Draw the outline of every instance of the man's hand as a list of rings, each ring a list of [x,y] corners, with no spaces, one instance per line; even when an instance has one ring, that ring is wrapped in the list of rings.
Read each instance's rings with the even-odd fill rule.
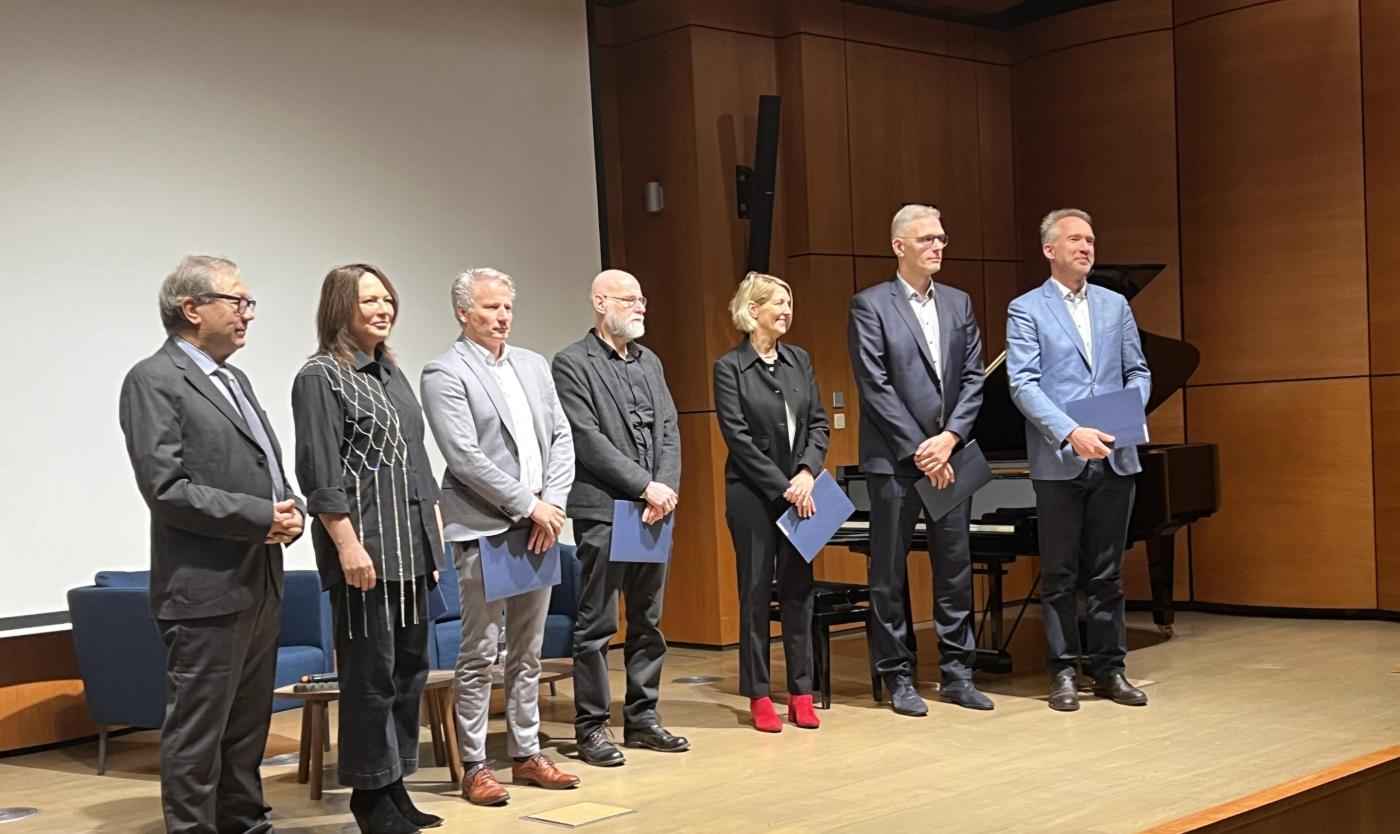
[[[934,470],[946,464],[953,451],[960,439],[958,435],[949,431],[944,431],[939,434],[924,441],[915,452],[914,461],[919,470],[927,475],[931,475]]]
[[[304,519],[294,500],[288,499],[274,504],[274,519],[264,543],[279,544],[291,542],[301,534],[304,524]]]
[[[1111,444],[1115,441],[1114,436],[1092,428],[1082,426],[1072,430],[1067,439],[1076,455],[1085,459],[1102,459],[1108,457],[1112,452]]]
[[[556,539],[563,528],[566,517],[565,509],[541,500],[536,500],[535,504],[530,513],[529,517],[536,527],[543,529]]]
[[[933,486],[938,489],[943,489],[955,482],[955,474],[953,468],[946,463],[941,466],[934,469],[926,474]]]
[[[552,531],[549,527],[534,522],[527,544],[528,549],[532,552],[538,554],[543,553],[553,546],[558,537],[557,533]]]
[[[790,485],[782,496],[795,507],[800,518],[808,518],[815,512],[815,505],[811,495],[814,482],[814,478],[810,470],[804,467],[794,476],[790,480]]]
[[[678,503],[678,493],[665,484],[653,481],[648,484],[641,497],[647,505],[642,514],[642,522],[649,525],[655,523],[673,511]]]
[[[341,567],[348,585],[362,591],[369,591],[373,589],[376,583],[376,577],[373,562],[361,542],[355,541],[338,548]]]

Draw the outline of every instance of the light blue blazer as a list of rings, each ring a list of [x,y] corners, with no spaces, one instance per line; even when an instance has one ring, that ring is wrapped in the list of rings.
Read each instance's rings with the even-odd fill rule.
[[[1151,376],[1143,354],[1138,331],[1129,303],[1121,294],[1098,286],[1088,286],[1088,294],[1094,356],[1091,366],[1085,347],[1062,296],[1061,285],[1052,278],[1039,287],[1015,299],[1009,306],[1007,330],[1007,366],[1012,400],[1026,418],[1026,435],[1031,479],[1068,480],[1079,476],[1087,461],[1077,456],[1065,439],[1079,425],[1063,412],[1066,402],[1129,388],[1139,391],[1145,407],[1151,391]],[[1116,449],[1108,460],[1114,471],[1125,476],[1141,471],[1136,447]]]

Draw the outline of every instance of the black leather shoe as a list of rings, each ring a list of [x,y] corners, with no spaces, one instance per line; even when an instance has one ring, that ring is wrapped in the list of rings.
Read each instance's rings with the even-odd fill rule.
[[[387,788],[369,790],[353,789],[349,804],[352,814],[361,834],[418,834],[419,828],[403,817],[395,807]]]
[[[606,767],[619,766],[625,764],[625,757],[613,742],[606,727],[599,727],[591,732],[584,738],[578,742],[578,751],[580,759],[586,763],[597,766]]]
[[[896,714],[915,717],[927,716],[928,707],[915,689],[911,677],[905,674],[891,676],[885,683],[889,691],[892,709]]]
[[[969,680],[955,680],[944,683],[940,688],[939,695],[941,701],[952,703],[965,708],[977,710],[994,710],[994,703],[986,696],[976,689],[975,685]]]
[[[400,779],[387,787],[390,798],[399,814],[411,823],[421,829],[440,827],[443,823],[443,818],[420,810],[413,803],[401,778]]]
[[[679,753],[689,749],[689,743],[686,738],[674,735],[657,723],[646,727],[624,729],[624,746],[631,748],[644,748],[662,752]]]
[[[1122,673],[1116,672],[1104,677],[1096,679],[1093,692],[1096,696],[1108,698],[1118,704],[1133,706],[1145,706],[1148,701],[1146,694],[1130,684]]]
[[[1072,669],[1067,669],[1059,672],[1053,677],[1048,701],[1051,709],[1059,711],[1074,711],[1079,709],[1079,702],[1076,684],[1076,672]]]

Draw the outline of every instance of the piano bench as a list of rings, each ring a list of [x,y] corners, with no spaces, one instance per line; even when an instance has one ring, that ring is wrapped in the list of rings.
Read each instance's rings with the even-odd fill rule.
[[[869,621],[873,611],[869,606],[869,590],[867,585],[819,581],[815,583],[812,628],[814,644],[814,676],[822,709],[830,708],[831,678],[830,645],[830,630],[831,626],[860,623],[865,627],[873,697],[878,703],[882,698],[882,685],[874,666],[874,653],[870,643]],[[775,584],[770,609],[770,621],[780,622],[781,615]]]

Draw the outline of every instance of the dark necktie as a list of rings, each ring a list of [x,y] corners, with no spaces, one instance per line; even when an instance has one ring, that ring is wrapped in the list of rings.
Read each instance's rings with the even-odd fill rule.
[[[277,456],[264,426],[255,409],[244,393],[235,376],[225,368],[218,368],[215,372],[231,393],[240,413],[267,460],[268,470],[273,489],[274,502],[282,502],[284,495],[284,486],[280,478],[280,469]]]

